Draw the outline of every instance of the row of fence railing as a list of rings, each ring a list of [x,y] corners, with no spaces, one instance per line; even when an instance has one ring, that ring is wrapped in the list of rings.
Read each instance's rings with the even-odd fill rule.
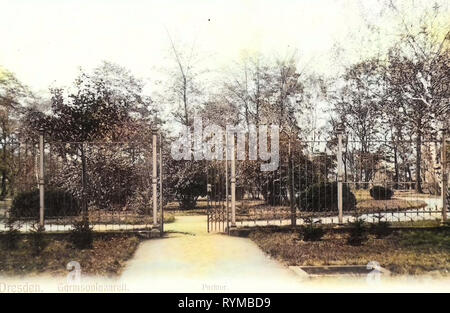
[[[1,201],[0,216],[0,230],[7,230],[13,222],[15,228],[25,231],[33,229],[37,224],[45,227],[45,231],[66,231],[71,229],[74,223],[87,216],[94,230],[138,230],[162,227],[162,211],[157,209],[160,205],[160,160],[152,158],[153,151],[157,151],[156,156],[161,154],[157,149],[157,135],[154,136],[154,144],[149,146],[142,143],[128,142],[46,142],[42,133],[39,142],[21,142],[9,144],[8,151],[9,157],[8,161],[14,171],[13,178],[8,184],[8,195]]]
[[[207,205],[197,207],[199,215],[203,209],[208,218],[208,227],[213,231],[224,231],[230,227],[273,224],[284,225],[300,224],[311,219],[327,223],[345,223],[361,217],[368,221],[410,222],[427,220],[446,220],[448,212],[448,167],[446,139],[422,141],[420,171],[416,176],[417,164],[410,142],[379,142],[368,148],[346,139],[340,132],[336,141],[298,141],[290,153],[280,149],[280,165],[275,171],[260,172],[258,161],[235,160],[227,161],[210,161],[205,169],[207,175],[206,192],[198,201]],[[67,231],[85,213],[96,230],[123,230],[146,229],[163,226],[163,211],[186,211],[176,194],[170,195],[174,186],[164,186],[167,181],[162,175],[162,150],[155,133],[153,145],[133,142],[84,142],[45,142],[42,135],[39,142],[18,142],[3,146],[9,179],[5,188],[3,200],[0,204],[0,230],[7,229],[9,220],[14,220],[20,229],[30,230],[36,222],[44,224],[47,231]]]
[[[445,135],[441,140],[431,140],[422,142],[419,182],[416,178],[416,163],[411,154],[402,157],[392,154],[392,151],[363,151],[360,147],[353,150],[346,148],[341,134],[339,134],[337,144],[333,151],[327,144],[323,145],[323,149],[314,151],[305,144],[303,159],[285,160],[275,172],[266,175],[267,184],[256,184],[252,186],[241,185],[243,197],[237,201],[237,226],[268,225],[284,225],[301,224],[313,220],[331,224],[346,223],[360,218],[373,223],[383,221],[395,223],[407,223],[421,221],[446,221],[448,213],[448,147]],[[402,142],[405,147],[414,142]]]

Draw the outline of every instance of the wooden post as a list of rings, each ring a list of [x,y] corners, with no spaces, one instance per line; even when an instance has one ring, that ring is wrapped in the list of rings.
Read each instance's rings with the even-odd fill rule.
[[[295,203],[294,187],[294,183],[293,176],[294,178],[293,170],[291,144],[291,134],[289,134],[288,151],[288,164],[289,196],[290,207],[291,219],[291,226],[296,226],[296,219],[297,221]]]
[[[39,164],[39,192],[40,204],[40,208],[39,217],[40,215],[39,223],[40,227],[44,227],[44,215],[45,201],[44,194],[45,196],[44,189],[45,180],[44,173],[44,133],[43,129],[40,130],[39,143],[39,149],[40,153]]]
[[[225,152],[225,179],[226,199],[226,226],[228,234],[230,233],[229,220],[230,216],[229,215],[229,196],[228,179],[229,181],[228,174],[228,150],[226,147]],[[228,147],[228,134],[229,133],[225,132],[225,146]]]
[[[446,129],[442,129],[442,136],[441,157],[442,181],[441,188],[442,206],[443,204],[442,211],[442,219],[444,223],[447,219],[447,210],[448,202],[447,204],[448,185],[448,181],[447,158],[447,144]]]
[[[209,178],[209,168],[207,165],[206,170],[206,175],[207,187],[206,185],[207,191],[207,231],[209,234],[210,230],[210,222],[211,208],[210,203],[211,203],[210,199],[212,190]]]
[[[156,127],[152,127],[152,184],[153,190],[152,188],[153,194],[152,193],[153,203],[153,228],[158,228],[158,211],[157,213],[158,205],[157,184],[157,129]]]
[[[159,165],[160,175],[159,179],[160,185],[159,183],[160,189],[160,201],[161,219],[160,224],[161,222],[161,228],[160,226],[161,232],[161,236],[163,236],[164,230],[164,217],[163,198],[163,180],[162,151],[162,135],[160,132],[159,137]]]
[[[231,227],[235,227],[236,225],[236,183],[235,152],[235,137],[233,132],[232,136],[231,145]]]
[[[343,127],[342,129],[341,127],[337,129],[338,141],[338,152],[337,156],[338,168],[338,174],[337,178],[338,186],[337,184],[338,190],[338,222],[339,224],[343,224],[343,177],[342,166],[343,160],[342,158],[343,154],[342,152],[343,148],[342,141],[343,131]]]

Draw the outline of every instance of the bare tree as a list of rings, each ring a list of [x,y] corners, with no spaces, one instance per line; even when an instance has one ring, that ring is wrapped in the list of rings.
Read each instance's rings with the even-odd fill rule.
[[[173,104],[178,105],[178,109],[173,114],[176,120],[182,124],[188,126],[192,125],[192,115],[194,114],[195,108],[199,104],[202,93],[198,75],[205,73],[199,68],[198,63],[201,62],[196,50],[195,40],[188,49],[181,49],[176,43],[168,31],[167,33],[170,43],[170,48],[173,55],[173,59],[175,63],[175,68],[169,75],[170,84],[168,90],[168,100]]]
[[[355,180],[367,182],[371,180],[374,173],[373,165],[376,160],[379,147],[376,146],[375,141],[378,137],[380,133],[382,120],[381,108],[381,104],[383,100],[383,85],[380,84],[381,78],[378,69],[378,59],[370,59],[358,63],[348,68],[346,72],[342,77],[343,85],[332,98],[333,100],[333,110],[341,124],[345,127],[350,138],[355,138],[358,142],[356,147],[347,152],[346,156],[349,160],[348,165],[352,165]]]
[[[403,29],[399,40],[390,51],[388,57],[384,71],[388,89],[389,101],[399,109],[397,114],[401,114],[401,119],[408,131],[414,134],[416,155],[415,178],[416,182],[415,186],[416,192],[423,192],[421,172],[422,164],[422,145],[424,137],[434,137],[437,131],[445,122],[448,118],[450,110],[450,52],[449,48],[450,38],[450,32],[447,27],[441,28],[433,24],[439,13],[439,7],[433,7],[432,12],[426,11],[421,17],[415,28],[407,22],[395,5],[391,1],[391,8],[400,15]],[[436,32],[437,27],[442,32]]]

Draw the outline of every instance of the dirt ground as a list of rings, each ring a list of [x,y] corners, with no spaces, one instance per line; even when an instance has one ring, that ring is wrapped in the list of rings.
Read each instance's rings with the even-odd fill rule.
[[[450,230],[444,230],[440,232],[422,231],[408,231],[396,232],[382,239],[378,239],[369,234],[367,242],[360,246],[353,246],[347,243],[348,233],[328,233],[319,241],[303,241],[298,232],[291,232],[255,231],[250,234],[250,238],[264,251],[271,256],[288,265],[365,265],[372,261],[376,261],[394,274],[422,274],[435,271],[442,275],[448,275],[450,271]]]
[[[28,237],[20,238],[17,248],[11,250],[3,248],[0,251],[0,276],[37,275],[44,273],[54,276],[63,275],[67,275],[68,271],[66,267],[69,262],[74,261],[79,263],[83,272],[90,275],[109,276],[115,276],[119,275],[126,261],[131,258],[137,248],[139,241],[135,236],[117,235],[95,236],[92,249],[79,250],[73,246],[67,236],[63,237],[51,236],[45,240],[46,245],[42,252],[37,255],[33,252],[31,241]]]

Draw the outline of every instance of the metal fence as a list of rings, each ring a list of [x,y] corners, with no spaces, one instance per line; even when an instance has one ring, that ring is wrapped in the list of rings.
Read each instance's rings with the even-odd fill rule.
[[[259,170],[260,161],[208,161],[204,168],[207,173],[205,197],[199,199],[205,203],[208,231],[224,232],[235,226],[274,225],[291,225],[317,221],[328,224],[348,223],[358,217],[368,222],[386,221],[404,223],[417,221],[446,220],[448,213],[448,160],[445,135],[441,140],[423,140],[420,144],[420,162],[417,161],[416,141],[357,141],[340,132],[334,141],[310,141],[292,140],[280,144],[280,166],[275,171],[263,172]],[[23,231],[30,230],[35,223],[45,224],[46,231],[67,231],[86,213],[95,230],[136,230],[157,228],[163,231],[163,209],[180,200],[178,195],[170,195],[173,186],[166,186],[167,181],[162,174],[162,150],[155,132],[152,145],[134,142],[84,142],[45,142],[42,136],[38,142],[20,141],[9,145],[7,152],[9,178],[7,193],[13,195],[13,203],[3,200],[0,209],[0,230],[5,229],[12,218]],[[174,209],[183,210],[182,204]]]
[[[37,190],[39,183],[39,143],[30,140],[26,141],[21,141],[13,137],[10,141],[2,143],[1,151],[2,157],[2,180],[1,185],[2,195],[2,199],[0,207],[0,230],[4,230],[11,215],[10,212],[11,205],[13,201],[12,198],[16,195],[33,190]],[[15,223],[22,225],[21,226],[24,230],[29,228],[34,219],[25,216]],[[39,201],[39,197],[33,199]]]
[[[236,226],[290,225],[308,222],[319,222],[327,224],[338,224],[347,223],[359,218],[372,223],[383,221],[402,224],[419,221],[446,220],[448,212],[448,161],[445,136],[440,140],[422,140],[420,144],[420,162],[417,161],[416,141],[404,141],[400,142],[381,140],[363,142],[346,137],[343,133],[339,133],[335,141],[299,141],[295,143],[299,148],[296,154],[281,154],[281,163],[277,171],[269,173],[255,173],[255,178],[248,181],[248,175],[243,175],[246,165],[241,162],[238,167],[237,188],[239,196],[236,203]],[[416,175],[417,170],[421,175]]]
[[[6,229],[11,222],[22,231],[29,231],[37,224],[45,226],[45,231],[66,231],[72,229],[74,224],[86,215],[95,231],[143,230],[162,227],[162,211],[158,209],[161,197],[159,179],[158,153],[155,139],[153,145],[133,142],[45,142],[42,134],[39,142],[15,144],[10,150],[9,164],[14,165],[15,172],[10,176],[14,178],[9,184],[13,201],[2,201],[0,229]]]

